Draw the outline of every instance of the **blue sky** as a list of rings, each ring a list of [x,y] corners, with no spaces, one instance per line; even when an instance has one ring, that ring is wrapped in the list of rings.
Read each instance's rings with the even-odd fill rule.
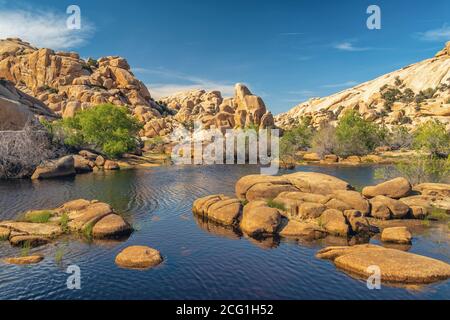
[[[119,55],[127,58],[137,77],[148,84],[151,93],[156,96],[193,88],[218,89],[229,95],[235,82],[246,83],[255,94],[262,96],[269,108],[276,114],[288,110],[297,104],[313,96],[325,96],[420,60],[433,56],[450,38],[450,0],[422,1],[395,0],[383,1],[348,0],[344,1],[320,1],[190,0],[140,1],[98,0],[94,1],[74,0],[7,1],[0,0],[0,37],[18,36],[37,45],[78,52],[83,57],[98,57],[108,55]],[[79,32],[65,29],[66,9],[71,3],[81,7],[82,28]],[[382,30],[370,30],[366,27],[367,7],[376,3],[381,9]]]

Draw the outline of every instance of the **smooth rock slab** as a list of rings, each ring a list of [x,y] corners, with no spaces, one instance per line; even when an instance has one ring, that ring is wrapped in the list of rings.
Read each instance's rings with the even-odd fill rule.
[[[378,196],[384,196],[395,199],[399,199],[407,196],[411,193],[412,187],[408,180],[404,178],[400,177],[395,179],[384,182],[375,186],[370,186],[363,188],[362,193],[365,197],[372,198]]]
[[[307,222],[301,222],[293,220],[289,220],[285,226],[281,230],[279,233],[281,236],[289,238],[290,237],[303,237],[311,240],[316,239],[324,238],[327,234],[325,230],[319,226],[316,222],[312,220]]]
[[[13,246],[19,246],[24,247],[22,246],[28,245],[31,247],[37,247],[43,245],[44,245],[50,242],[50,239],[44,237],[33,235],[18,235],[20,236],[15,236],[10,238],[10,244]]]
[[[368,267],[375,265],[379,267],[381,272],[381,283],[421,284],[430,283],[450,278],[450,265],[442,261],[419,255],[369,244],[370,245],[358,245],[351,247],[330,247],[320,250],[316,256],[317,258],[333,260],[335,264],[338,268],[358,276],[366,278],[374,274],[368,271]]]
[[[122,251],[116,256],[115,263],[119,266],[124,268],[137,269],[147,269],[159,265],[163,260],[158,250],[145,246],[131,246],[126,248]]]
[[[390,228],[385,228],[382,232],[381,236],[381,240],[384,242],[388,242],[402,244],[410,244],[411,242],[412,236],[408,229],[405,227],[392,227]]]
[[[16,257],[6,258],[3,260],[5,263],[19,265],[24,265],[35,264],[40,262],[45,258],[41,255],[31,255],[33,256]]]
[[[1,227],[27,234],[39,236],[50,237],[56,237],[62,233],[61,227],[57,225],[39,223],[23,222],[9,221],[0,222],[0,227]]]

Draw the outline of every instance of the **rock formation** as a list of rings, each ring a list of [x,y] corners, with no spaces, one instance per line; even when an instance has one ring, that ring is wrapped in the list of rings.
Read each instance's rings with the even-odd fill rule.
[[[263,101],[259,96],[253,95],[245,85],[239,83],[235,85],[235,93],[233,98],[223,98],[219,91],[206,92],[205,90],[195,90],[182,93],[169,97],[162,98],[161,103],[165,105],[170,109],[178,110],[173,119],[183,124],[200,121],[206,129],[213,127],[223,131],[227,129],[252,127],[255,128],[270,128],[274,126],[274,122],[272,114],[268,111]]]
[[[434,57],[405,67],[401,69],[343,91],[324,98],[314,98],[302,103],[285,113],[276,116],[276,124],[283,128],[289,128],[295,126],[303,117],[311,117],[313,126],[318,127],[331,123],[335,123],[343,114],[347,110],[357,110],[365,119],[379,123],[392,124],[401,124],[412,128],[432,117],[450,125],[450,42],[448,42],[443,50]]]

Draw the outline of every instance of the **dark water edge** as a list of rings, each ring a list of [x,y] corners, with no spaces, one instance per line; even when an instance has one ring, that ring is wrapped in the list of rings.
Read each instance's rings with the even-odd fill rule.
[[[67,179],[35,182],[27,181],[0,181],[0,220],[13,219],[21,212],[31,209],[53,208],[64,202],[78,198],[95,199],[109,203],[129,220],[137,230],[124,242],[101,241],[89,242],[65,240],[32,250],[45,254],[45,260],[36,266],[13,266],[0,263],[0,299],[390,299],[450,299],[450,281],[443,282],[419,288],[400,288],[383,286],[381,290],[368,291],[365,281],[355,279],[335,269],[332,263],[314,258],[316,251],[327,245],[343,244],[341,239],[330,238],[312,243],[272,239],[261,242],[246,238],[230,230],[197,220],[191,213],[192,202],[199,197],[215,193],[233,194],[236,180],[242,176],[260,172],[256,166],[223,166],[208,166],[166,167],[82,175]],[[147,245],[159,249],[166,261],[155,269],[140,271],[119,269],[113,261],[118,252],[129,245]],[[441,225],[434,225],[415,237],[411,251],[450,262],[449,240]],[[330,167],[304,166],[297,170],[322,172],[340,177],[358,187],[374,183],[374,167]],[[65,269],[73,263],[81,268],[81,290],[67,290]],[[20,250],[0,241],[0,258],[20,254]],[[62,262],[54,258],[62,254]]]

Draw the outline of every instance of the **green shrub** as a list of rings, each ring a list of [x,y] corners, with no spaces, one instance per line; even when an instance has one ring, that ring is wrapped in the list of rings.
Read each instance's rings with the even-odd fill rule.
[[[69,230],[68,224],[69,222],[69,218],[68,214],[64,212],[61,216],[60,221],[60,225],[63,232],[63,233],[67,233]]]
[[[359,114],[359,113],[353,110],[348,110],[340,120],[338,125],[336,128],[336,140],[337,144],[335,152],[338,156],[361,155],[365,155],[373,151],[378,146],[384,143],[387,137],[387,129],[379,126],[372,122],[363,119]]]
[[[425,151],[429,153],[433,156],[442,155],[447,155],[450,151],[450,134],[447,130],[444,124],[437,120],[429,120],[428,122],[422,124],[418,128],[414,133],[414,138],[413,145],[416,149]]]
[[[330,125],[322,128],[313,136],[312,141],[312,150],[321,156],[329,154],[335,154],[337,147],[336,132],[336,128]]]
[[[269,199],[267,202],[267,206],[271,208],[273,208],[284,211],[286,210],[285,205],[282,203],[280,203],[273,200],[275,199]]]
[[[50,219],[53,216],[54,212],[47,210],[43,210],[39,211],[31,211],[27,213],[26,212],[25,219],[27,222],[36,223],[47,223]]]
[[[313,131],[310,125],[310,118],[305,118],[301,120],[299,125],[285,132],[282,137],[280,141],[280,158],[282,162],[287,163],[295,162],[296,154],[299,150],[305,150],[311,146],[311,142],[313,135]]]
[[[96,149],[110,157],[117,157],[127,152],[133,151],[139,145],[138,134],[141,126],[137,119],[129,114],[127,108],[107,104],[101,105],[76,113],[73,118],[68,118],[52,123],[52,132],[62,136],[62,139],[66,145],[81,149],[86,148]]]

